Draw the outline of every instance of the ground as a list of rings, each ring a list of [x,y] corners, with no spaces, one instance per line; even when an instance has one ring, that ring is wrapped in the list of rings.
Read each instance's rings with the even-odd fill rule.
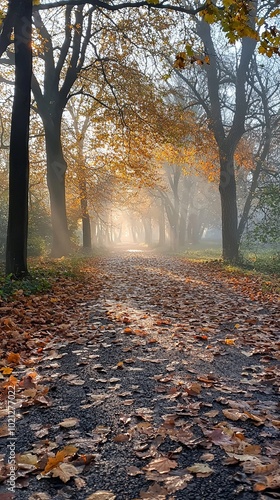
[[[127,252],[89,260],[81,278],[75,281],[62,275],[51,291],[26,298],[20,290],[12,300],[0,304],[2,336],[1,341],[2,405],[0,430],[3,462],[12,461],[13,442],[16,454],[16,499],[132,500],[136,499],[243,500],[280,498],[279,437],[279,299],[270,282],[251,275],[225,271],[219,262],[200,263],[173,256],[159,256],[149,252]],[[7,465],[2,465],[0,499],[13,498],[13,476]],[[12,419],[14,407],[16,415],[14,432]]]

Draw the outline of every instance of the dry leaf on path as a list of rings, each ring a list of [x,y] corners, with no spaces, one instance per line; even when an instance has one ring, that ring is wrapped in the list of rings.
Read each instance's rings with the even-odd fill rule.
[[[144,470],[150,471],[155,470],[161,474],[167,473],[172,469],[177,467],[177,462],[173,460],[168,459],[168,457],[160,457],[151,461],[147,466],[143,467],[143,471]]]
[[[57,425],[59,425],[61,427],[66,428],[70,428],[76,426],[76,425],[79,421],[79,419],[74,417],[72,418],[70,417],[65,419]]]
[[[97,491],[85,499],[87,500],[115,500],[116,497],[111,491],[99,490]]]
[[[183,489],[186,488],[187,484],[193,479],[193,475],[186,473],[182,474],[184,475],[171,475],[164,479],[164,485],[170,494],[171,493],[175,493],[175,492]]]
[[[53,477],[58,477],[65,483],[69,481],[72,477],[77,475],[79,472],[76,467],[69,463],[59,463],[61,464],[57,467],[52,469],[51,472]]]
[[[204,463],[196,463],[189,467],[187,467],[187,469],[188,471],[194,473],[198,475],[202,474],[205,475],[205,474],[209,475],[215,471],[208,465]]]
[[[49,457],[48,460],[47,464],[43,472],[45,475],[49,472],[54,468],[67,457],[70,456],[75,455],[75,454],[78,450],[79,449],[74,446],[70,445],[64,448],[56,453],[55,457]]]

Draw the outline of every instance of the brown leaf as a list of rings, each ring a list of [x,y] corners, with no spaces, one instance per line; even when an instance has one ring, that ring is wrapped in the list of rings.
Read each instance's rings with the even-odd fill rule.
[[[166,500],[166,499],[168,492],[167,490],[156,483],[152,484],[147,491],[141,491],[140,494],[141,499],[146,500]]]
[[[206,436],[210,439],[211,442],[217,445],[222,445],[233,444],[234,442],[228,434],[224,433],[222,429],[218,428],[217,428],[212,431],[204,431]]]
[[[127,473],[129,476],[133,476],[142,475],[144,474],[142,470],[134,466],[131,466],[127,468]]]
[[[193,466],[187,467],[187,470],[198,475],[202,474],[203,476],[207,475],[207,476],[214,472],[214,470],[204,463],[195,463]]]
[[[9,425],[5,424],[0,427],[0,437],[5,437],[10,435],[10,430],[9,432],[8,426]]]
[[[192,383],[186,387],[186,391],[189,395],[194,396],[200,394],[202,388],[200,384],[196,382],[194,382]]]
[[[242,420],[247,420],[248,418],[248,416],[244,414],[244,413],[234,409],[224,409],[226,410],[222,410],[222,411],[225,416],[226,417],[231,420],[236,421],[241,419]]]
[[[116,435],[113,439],[113,441],[119,443],[128,441],[130,439],[130,435],[128,434],[120,434]]]
[[[51,472],[53,477],[58,477],[65,483],[69,481],[72,477],[77,475],[79,473],[76,467],[69,463],[59,463],[61,464],[57,467],[52,469]]]
[[[162,456],[163,457],[156,458],[153,460],[146,466],[142,469],[145,470],[150,471],[155,470],[161,474],[167,473],[168,472],[172,469],[177,467],[177,462],[173,460],[168,459],[168,457]]]
[[[58,425],[61,427],[66,428],[71,428],[75,426],[76,426],[79,421],[79,419],[77,418],[70,418],[72,417],[64,419],[62,422],[61,421]]]
[[[27,499],[29,500],[51,500],[51,498],[47,493],[43,492],[37,492],[33,494]]]
[[[87,500],[115,500],[116,496],[110,491],[103,490],[99,490],[97,491],[85,499]]]
[[[164,479],[164,485],[170,494],[171,493],[177,493],[175,492],[183,489],[186,488],[187,484],[193,479],[193,475],[189,474],[185,472],[181,476],[181,474],[177,475],[177,471],[176,470],[176,475],[171,475],[165,478]]]

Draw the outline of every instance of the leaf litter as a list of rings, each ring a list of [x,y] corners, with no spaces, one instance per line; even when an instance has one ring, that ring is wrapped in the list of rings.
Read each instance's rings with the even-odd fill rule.
[[[17,472],[17,498],[44,498],[40,492],[44,482],[45,498],[54,498],[54,482],[60,481],[61,494],[71,499],[77,490],[80,498],[130,500],[138,499],[221,498],[275,498],[280,486],[279,443],[279,297],[271,292],[265,296],[257,279],[228,275],[222,268],[171,257],[123,255],[93,260],[87,270],[86,279],[78,283],[70,280],[57,284],[47,295],[28,297],[19,294],[6,304],[0,304],[2,330],[1,345],[0,379],[3,397],[0,412],[0,433],[3,440],[8,436],[6,402],[8,386],[14,386],[16,394],[15,405],[18,431]],[[3,492],[10,473],[3,455],[1,473]]]

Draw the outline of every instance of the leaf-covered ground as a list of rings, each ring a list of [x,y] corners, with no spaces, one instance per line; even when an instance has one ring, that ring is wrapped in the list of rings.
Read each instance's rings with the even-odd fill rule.
[[[219,263],[199,263],[180,258],[130,252],[89,261],[83,279],[60,278],[49,292],[27,298],[19,289],[12,301],[0,303],[2,408],[0,412],[1,459],[2,459],[0,500],[14,498],[8,489],[9,469],[6,464],[9,454],[11,438],[16,438],[16,498],[35,500],[63,499],[100,500],[166,499],[211,500],[239,499],[246,500],[280,498],[279,379],[279,298],[272,283],[259,278],[225,271]],[[15,407],[16,417],[15,435],[11,435],[8,419]],[[7,406],[8,389],[15,388],[15,400]]]

